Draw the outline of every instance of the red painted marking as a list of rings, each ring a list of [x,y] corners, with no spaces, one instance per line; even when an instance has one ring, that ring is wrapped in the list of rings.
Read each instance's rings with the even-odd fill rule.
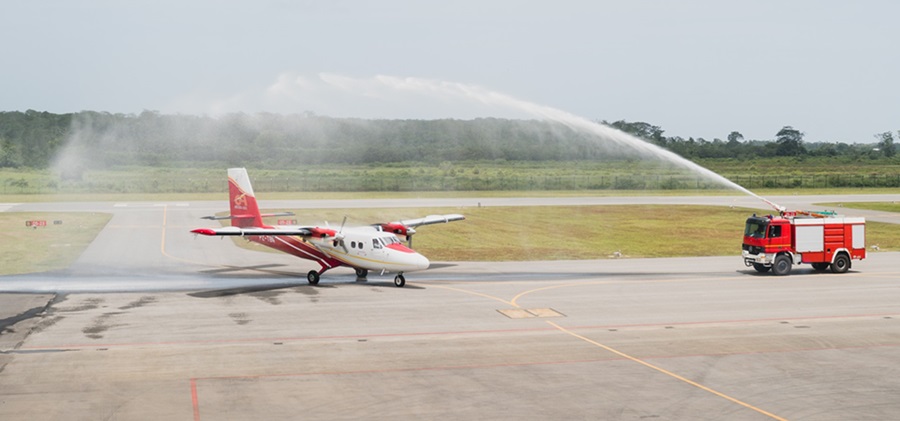
[[[206,228],[199,228],[191,231],[192,233],[204,235],[211,236],[215,235],[215,231],[214,229]]]
[[[200,419],[199,406],[199,402],[197,390],[197,379],[192,378],[190,381],[191,394],[192,398],[193,412],[193,417],[194,421],[199,421]]]

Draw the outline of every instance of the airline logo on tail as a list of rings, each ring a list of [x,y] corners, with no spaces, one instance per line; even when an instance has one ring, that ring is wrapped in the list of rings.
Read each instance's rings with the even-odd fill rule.
[[[233,200],[233,205],[235,209],[243,210],[247,210],[247,200],[246,195],[245,193],[234,197]]]

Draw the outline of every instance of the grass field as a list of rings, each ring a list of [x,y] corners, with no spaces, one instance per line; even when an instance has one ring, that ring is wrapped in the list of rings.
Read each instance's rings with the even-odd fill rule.
[[[464,213],[466,221],[420,227],[414,239],[414,248],[435,261],[507,261],[605,259],[620,255],[624,258],[734,255],[739,264],[741,237],[744,221],[754,210],[740,208],[650,205],[646,206],[558,206],[372,209],[322,210],[295,209],[297,222],[303,224],[322,224],[328,220],[332,228],[338,228],[345,215],[349,215],[348,225],[357,225],[398,220],[431,214]],[[0,235],[0,274],[18,274],[65,268],[78,257],[110,219],[108,214],[84,213],[0,213],[0,222],[7,228]],[[878,245],[881,251],[900,251],[900,225],[871,222],[867,222],[867,245]],[[256,250],[272,250],[232,237],[239,246]],[[37,228],[26,227],[25,220],[47,220],[48,226]],[[896,209],[895,203],[890,206],[882,210]],[[63,221],[58,226],[52,221]]]
[[[0,213],[0,223],[4,228],[0,233],[0,274],[17,274],[37,272],[66,268],[77,259],[111,218],[111,214],[91,213]],[[28,220],[42,220],[47,222],[47,226],[35,228],[25,226]],[[58,220],[61,224],[54,224]]]
[[[862,209],[879,211],[900,213],[900,203],[890,202],[849,202],[847,203],[825,203],[821,205],[832,207],[833,208],[845,207],[855,209]]]

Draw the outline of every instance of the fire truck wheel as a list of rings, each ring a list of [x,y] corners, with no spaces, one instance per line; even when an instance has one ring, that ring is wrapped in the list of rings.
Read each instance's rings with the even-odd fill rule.
[[[827,263],[812,263],[812,266],[814,270],[820,272],[824,271],[828,268],[829,264]]]
[[[840,254],[835,257],[833,262],[831,265],[831,271],[834,273],[844,273],[848,271],[850,267],[850,260],[846,254]]]
[[[786,255],[780,255],[775,258],[772,266],[774,274],[778,276],[788,275],[790,273],[792,264],[790,257]]]
[[[770,266],[766,266],[762,264],[757,263],[753,263],[753,266],[756,271],[760,273],[767,273],[771,268]]]

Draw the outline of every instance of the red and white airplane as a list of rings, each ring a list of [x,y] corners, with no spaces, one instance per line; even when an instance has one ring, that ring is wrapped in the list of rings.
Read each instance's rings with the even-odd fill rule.
[[[231,219],[231,227],[193,229],[192,233],[210,236],[242,236],[246,239],[305,259],[316,261],[321,266],[321,270],[311,270],[307,275],[308,282],[313,285],[318,284],[321,274],[330,269],[341,266],[348,266],[355,269],[358,278],[365,279],[369,271],[397,272],[394,282],[398,288],[406,285],[403,273],[424,270],[431,264],[427,258],[404,245],[397,237],[404,236],[409,243],[417,226],[463,220],[465,216],[457,214],[436,215],[410,220],[376,224],[360,227],[342,227],[338,230],[313,226],[271,226],[264,224],[262,218],[270,216],[289,216],[293,213],[261,214],[247,172],[245,168],[232,168],[228,170],[230,202],[230,215],[221,217],[210,216],[202,218],[212,220]]]

